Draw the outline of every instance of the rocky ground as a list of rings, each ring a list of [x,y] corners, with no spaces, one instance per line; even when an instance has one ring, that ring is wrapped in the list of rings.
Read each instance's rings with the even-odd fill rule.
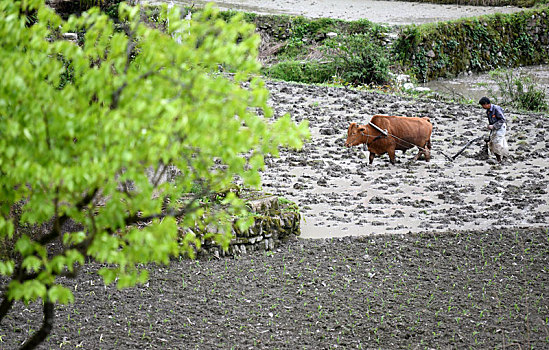
[[[169,267],[150,266],[150,280],[146,285],[122,291],[103,286],[101,278],[94,273],[100,266],[88,265],[78,279],[66,281],[75,295],[75,304],[57,307],[56,325],[42,349],[76,348],[91,349],[378,349],[549,348],[549,304],[547,300],[549,245],[547,196],[549,143],[544,133],[549,120],[546,116],[508,112],[511,160],[500,166],[484,153],[481,145],[475,145],[451,163],[440,153],[455,154],[467,140],[486,132],[483,112],[479,107],[449,104],[440,101],[413,99],[336,88],[269,82],[275,115],[290,113],[296,120],[309,119],[313,137],[301,151],[282,151],[279,159],[268,159],[264,175],[264,189],[298,202],[304,217],[303,236],[273,251],[217,260],[173,261]],[[397,155],[398,163],[392,166],[385,155],[369,166],[363,149],[343,147],[347,125],[353,121],[366,123],[376,113],[430,117],[434,126],[432,162],[411,162],[412,152]],[[41,306],[17,304],[0,326],[0,349],[13,349],[41,326]]]

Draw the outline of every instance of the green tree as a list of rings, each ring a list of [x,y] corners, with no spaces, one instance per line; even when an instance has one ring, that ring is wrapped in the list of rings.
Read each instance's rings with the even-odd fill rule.
[[[252,26],[236,15],[228,22],[219,19],[217,11],[209,7],[190,20],[181,19],[179,11],[162,9],[156,29],[144,23],[142,9],[121,4],[119,10],[120,21],[116,24],[96,8],[64,21],[40,0],[1,0],[0,5],[0,174],[0,245],[13,240],[13,253],[0,260],[0,274],[6,276],[0,308],[0,323],[15,301],[43,303],[44,322],[22,348],[32,348],[41,343],[51,331],[55,304],[73,302],[73,294],[55,279],[60,276],[74,276],[89,260],[108,264],[98,272],[107,284],[117,281],[118,288],[131,287],[148,279],[142,263],[169,263],[170,257],[186,253],[192,256],[201,239],[192,233],[205,227],[217,226],[210,237],[227,246],[234,216],[243,217],[237,223],[242,226],[250,225],[242,201],[231,192],[206,208],[200,200],[227,188],[236,181],[246,187],[260,186],[260,171],[264,165],[264,155],[277,155],[278,147],[300,147],[309,132],[306,124],[295,125],[288,115],[272,120],[272,111],[267,104],[268,92],[258,74],[260,66],[256,58],[259,39]],[[66,32],[86,33],[82,45],[62,39]],[[177,176],[170,182],[159,181],[168,169],[176,169]],[[235,74],[219,73],[220,64]],[[34,13],[30,23],[24,13]],[[42,231],[23,230],[41,226]]]

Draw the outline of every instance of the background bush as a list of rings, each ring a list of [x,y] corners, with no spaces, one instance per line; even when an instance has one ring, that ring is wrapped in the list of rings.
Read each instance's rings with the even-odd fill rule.
[[[492,95],[497,96],[500,103],[506,103],[514,106],[518,108],[533,111],[544,111],[548,110],[547,96],[546,92],[538,83],[535,78],[530,75],[508,69],[498,69],[490,72],[490,76],[497,86],[497,92],[491,92]]]
[[[326,44],[327,57],[333,62],[332,65],[335,69],[335,74],[345,82],[355,85],[368,84],[373,84],[380,85],[386,83],[389,79],[389,61],[385,49],[368,34],[355,34],[347,36],[339,36],[333,39],[328,40]]]
[[[318,62],[285,61],[274,65],[271,67],[263,69],[263,74],[270,78],[288,81],[311,83],[324,83],[330,81],[332,78],[333,67],[329,64],[325,64]]]

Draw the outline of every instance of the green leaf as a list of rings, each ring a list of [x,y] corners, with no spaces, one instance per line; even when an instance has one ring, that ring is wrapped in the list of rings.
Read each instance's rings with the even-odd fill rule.
[[[23,235],[22,237],[18,239],[15,245],[16,250],[23,256],[25,257],[33,253],[34,252],[33,245],[30,239],[27,235]]]
[[[21,266],[27,270],[27,272],[31,273],[39,270],[42,265],[42,261],[35,256],[29,256],[24,259]]]
[[[55,285],[48,289],[48,294],[47,294],[50,301],[54,303],[58,302],[62,304],[65,304],[74,303],[74,297],[71,291],[67,288],[60,285]]]
[[[98,273],[101,277],[102,275],[105,284],[108,285],[115,281],[117,277],[118,273],[117,270],[109,268],[103,268],[98,271]]]
[[[48,262],[48,266],[54,274],[60,274],[64,269],[66,262],[66,258],[63,256],[58,255],[54,257]]]
[[[6,237],[11,239],[13,236],[14,230],[14,226],[12,222],[6,220],[2,217],[0,217],[0,239]]]
[[[47,290],[45,285],[37,280],[31,280],[23,283],[21,287],[23,290],[23,294],[22,298],[24,302],[29,303],[27,302],[32,302],[39,298],[45,299],[43,298],[46,296]]]
[[[78,251],[73,249],[70,250],[69,250],[65,253],[66,259],[66,265],[68,269],[71,273],[74,269],[74,265],[77,263],[82,266],[85,264],[84,256]]]
[[[13,260],[10,260],[6,261],[0,261],[0,275],[8,276],[13,274],[14,268],[15,265]]]
[[[86,238],[87,237],[85,232],[81,231],[80,232],[66,233],[64,234],[63,239],[63,244],[66,245],[76,245],[83,242]]]

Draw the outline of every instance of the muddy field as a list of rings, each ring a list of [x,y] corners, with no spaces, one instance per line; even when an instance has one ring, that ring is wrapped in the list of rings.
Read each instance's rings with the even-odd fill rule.
[[[494,156],[488,157],[482,141],[471,146],[453,162],[449,162],[442,154],[454,155],[470,140],[487,133],[485,112],[480,106],[452,104],[433,100],[411,99],[374,93],[354,91],[341,88],[320,87],[283,83],[270,83],[269,88],[272,92],[272,104],[278,116],[288,112],[298,121],[309,119],[312,138],[301,151],[283,152],[281,158],[268,160],[268,166],[264,174],[264,190],[286,197],[298,203],[303,213],[302,237],[308,238],[356,235],[455,230],[482,230],[494,228],[527,227],[544,227],[549,223],[548,185],[549,181],[549,139],[546,133],[549,123],[548,116],[507,111],[508,129],[508,143],[512,157],[502,165],[496,164]],[[397,152],[397,165],[391,165],[386,155],[375,159],[372,165],[368,165],[368,152],[358,147],[347,149],[344,145],[348,125],[352,122],[367,123],[373,114],[429,117],[433,125],[431,162],[411,162],[416,150],[411,150],[404,154]]]
[[[300,15],[310,18],[321,18],[325,17],[350,20],[366,19],[373,22],[394,25],[418,24],[452,20],[464,17],[469,17],[497,13],[513,13],[523,9],[510,6],[501,7],[458,5],[454,4],[436,4],[413,2],[373,0],[313,0],[309,1],[293,0],[222,0],[218,1],[200,0],[156,0],[152,3],[165,2],[190,6],[203,6],[207,3],[214,2],[221,10],[232,10],[264,14]]]
[[[173,261],[169,267],[150,266],[150,282],[136,288],[118,292],[114,286],[105,287],[95,272],[100,266],[93,264],[86,267],[77,279],[66,281],[75,296],[75,304],[58,307],[52,334],[40,349],[441,349],[549,349],[549,238],[548,167],[549,139],[546,135],[549,117],[508,111],[508,141],[513,158],[501,166],[487,156],[479,142],[451,163],[441,153],[454,154],[469,140],[486,132],[484,111],[478,106],[467,106],[431,100],[413,99],[335,88],[268,82],[276,117],[289,112],[296,121],[308,119],[313,136],[301,151],[281,151],[281,158],[268,160],[263,176],[264,190],[295,201],[303,213],[302,236],[271,252],[217,260]],[[387,155],[376,159],[368,166],[367,153],[360,148],[346,149],[343,144],[349,122],[367,123],[373,114],[428,116],[434,124],[432,162],[410,162],[414,152],[397,153],[398,164],[390,165]],[[41,306],[17,303],[0,326],[0,349],[15,349],[41,326]],[[334,6],[335,2],[279,0],[268,2],[280,7],[310,6],[299,11],[338,18],[356,14],[363,18],[358,7]],[[398,16],[419,23],[430,14],[414,4],[412,10],[396,11],[392,5],[383,7],[393,19],[379,21],[388,23]],[[451,13],[443,10],[439,5],[436,15]]]
[[[66,281],[75,295],[75,304],[59,307],[53,332],[41,349],[77,348],[90,349],[427,349],[540,349],[549,347],[549,303],[546,298],[549,280],[549,240],[547,212],[548,154],[547,117],[509,112],[509,143],[514,159],[500,166],[484,154],[481,145],[475,145],[452,163],[447,161],[439,152],[456,153],[467,140],[485,132],[483,111],[477,106],[454,105],[430,100],[417,100],[343,89],[270,82],[272,104],[278,116],[289,112],[296,120],[309,119],[313,137],[301,151],[282,151],[280,159],[270,159],[263,175],[266,190],[297,201],[304,215],[303,237],[333,237],[318,239],[297,239],[271,252],[217,260],[175,261],[168,267],[152,267],[149,284],[118,292],[113,286],[104,287],[101,278],[94,274],[97,265],[88,266],[76,280]],[[430,117],[434,125],[432,162],[408,162],[414,154],[397,154],[398,163],[392,166],[386,157],[376,158],[370,167],[363,149],[343,147],[347,125],[353,121],[366,123],[371,115],[379,113]],[[13,349],[40,327],[41,307],[18,303],[0,327],[0,349]]]

